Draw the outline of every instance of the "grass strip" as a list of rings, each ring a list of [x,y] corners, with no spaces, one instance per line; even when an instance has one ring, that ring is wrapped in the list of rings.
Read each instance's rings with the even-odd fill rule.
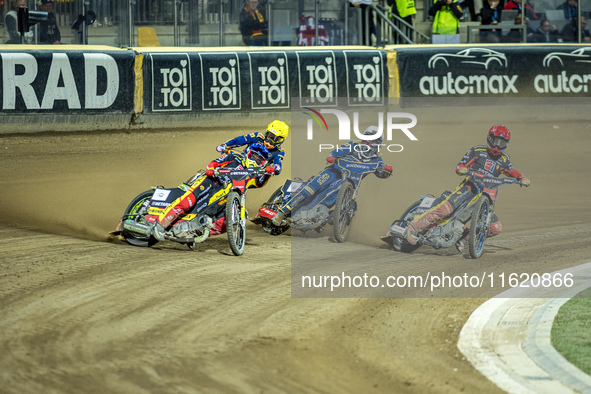
[[[565,303],[560,309],[553,323],[551,334],[551,339],[553,347],[571,363],[587,374],[591,375],[591,287],[578,294],[573,298]]]

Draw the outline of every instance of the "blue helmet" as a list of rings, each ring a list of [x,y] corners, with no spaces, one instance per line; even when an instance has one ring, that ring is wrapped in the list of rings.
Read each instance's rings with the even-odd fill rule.
[[[258,166],[262,166],[269,158],[269,152],[267,148],[262,144],[258,143],[254,143],[247,147],[245,151],[246,157],[248,160],[254,162]]]

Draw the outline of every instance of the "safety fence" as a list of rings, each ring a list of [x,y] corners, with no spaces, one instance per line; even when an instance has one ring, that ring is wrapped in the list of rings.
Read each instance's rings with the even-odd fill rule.
[[[502,46],[409,46],[378,49],[359,47],[331,47],[320,49],[286,49],[210,48],[202,50],[166,49],[146,51],[142,48],[119,49],[110,47],[64,46],[57,50],[23,45],[0,48],[0,101],[3,119],[0,132],[28,131],[27,123],[32,131],[59,130],[65,125],[89,125],[96,129],[102,128],[99,115],[111,120],[108,128],[153,127],[177,127],[211,119],[221,126],[233,119],[242,119],[259,114],[263,116],[299,108],[336,105],[336,98],[346,98],[348,105],[388,106],[388,98],[461,97],[590,97],[591,75],[588,65],[591,60],[591,46],[576,45]],[[114,124],[113,119],[119,119],[120,125]]]

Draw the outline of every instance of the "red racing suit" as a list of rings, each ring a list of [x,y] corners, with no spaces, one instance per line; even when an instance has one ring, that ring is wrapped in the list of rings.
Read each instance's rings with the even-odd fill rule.
[[[456,167],[456,172],[459,176],[461,168],[466,168],[489,173],[491,175],[497,177],[503,174],[520,179],[524,178],[524,175],[513,167],[508,154],[503,153],[497,157],[490,156],[486,145],[477,145],[472,148],[465,154]],[[414,218],[409,227],[412,231],[419,232],[435,223],[439,220],[452,214],[463,202],[471,200],[475,195],[470,185],[460,185],[443,201],[422,214]],[[488,236],[494,236],[499,234],[501,230],[501,224],[495,213],[493,212]]]

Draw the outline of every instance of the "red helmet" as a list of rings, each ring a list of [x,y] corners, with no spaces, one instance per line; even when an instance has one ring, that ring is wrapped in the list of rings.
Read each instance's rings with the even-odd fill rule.
[[[511,133],[510,133],[509,129],[502,125],[494,125],[489,131],[487,137],[487,146],[490,153],[494,156],[500,155],[507,146],[510,140]]]

